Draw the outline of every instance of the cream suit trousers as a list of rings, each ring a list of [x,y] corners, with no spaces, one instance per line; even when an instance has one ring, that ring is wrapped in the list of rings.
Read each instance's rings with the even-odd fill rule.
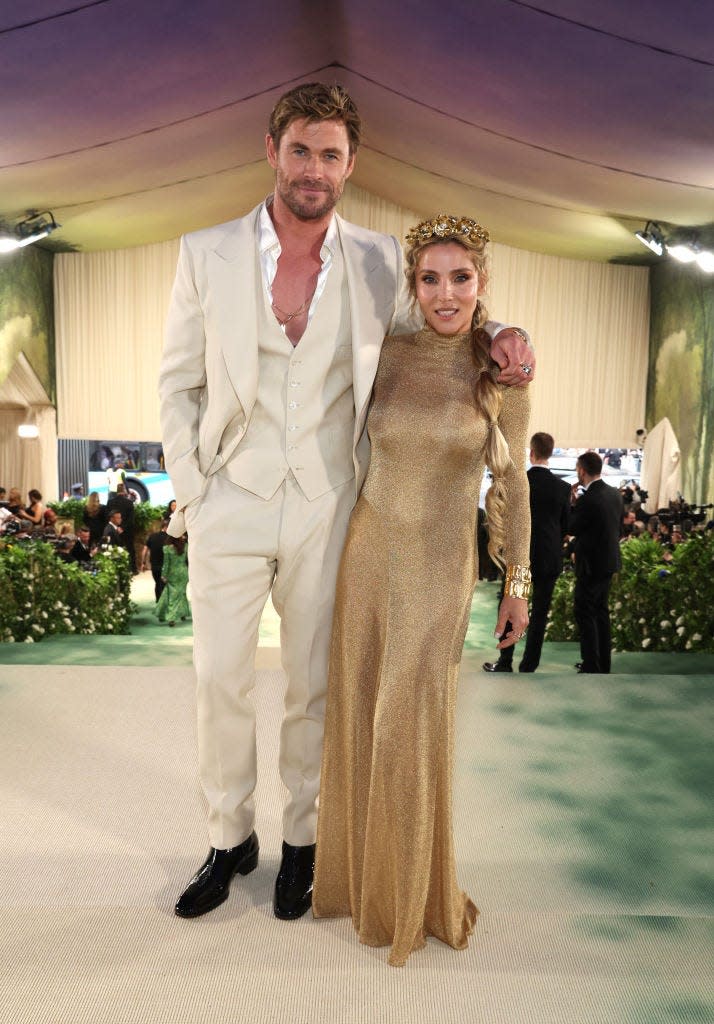
[[[256,780],[255,709],[250,695],[255,682],[254,662],[261,613],[272,588],[273,603],[281,618],[281,655],[288,682],[280,741],[279,771],[289,794],[283,817],[283,838],[296,847],[314,843],[315,837],[330,637],[337,571],[354,497],[354,479],[310,502],[305,498],[291,473],[271,499],[265,501],[217,474],[210,478],[203,496],[186,509],[188,532],[197,698],[199,765],[201,781],[209,806],[210,845],[222,850],[242,843],[254,827],[254,791]]]

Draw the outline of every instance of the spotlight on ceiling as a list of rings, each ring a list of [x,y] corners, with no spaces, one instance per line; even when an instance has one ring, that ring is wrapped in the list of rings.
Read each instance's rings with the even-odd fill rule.
[[[41,213],[33,211],[23,220],[16,224],[10,233],[0,234],[0,253],[9,253],[38,241],[46,237],[52,232],[61,226],[56,222],[52,213],[48,211]]]
[[[645,246],[658,256],[663,254],[665,242],[664,234],[659,224],[655,222],[648,221],[643,231],[636,232],[635,235]]]
[[[709,273],[714,273],[714,252],[703,250],[696,256],[696,261],[702,271]]]
[[[668,254],[680,262],[687,264],[696,262],[700,269],[707,273],[714,273],[714,251],[703,249],[696,235],[690,235],[671,240],[673,244],[667,243],[665,247]]]
[[[675,242],[677,243],[665,245],[668,254],[678,261],[684,263],[690,263],[696,261],[698,254],[698,247],[695,247],[695,244],[690,242]]]
[[[714,252],[702,248],[697,230],[675,227],[665,233],[664,229],[656,222],[648,221],[643,231],[635,232],[635,236],[656,255],[661,256],[665,253],[680,262],[686,264],[696,262],[700,269],[707,273],[714,273]]]

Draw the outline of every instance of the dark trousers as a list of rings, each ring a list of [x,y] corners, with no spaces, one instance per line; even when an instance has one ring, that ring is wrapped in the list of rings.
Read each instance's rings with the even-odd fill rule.
[[[126,541],[126,545],[129,556],[131,570],[133,575],[137,575],[136,553],[134,539],[134,533],[133,528],[129,531],[125,530]]]
[[[520,672],[532,672],[536,670],[539,664],[553,592],[558,575],[553,576],[533,576],[530,613],[524,653],[519,666]],[[512,646],[501,651],[498,659],[500,666],[511,667],[515,648]],[[509,621],[505,631],[504,636],[511,632],[511,625]]]
[[[152,565],[151,570],[155,585],[155,598],[157,603],[165,586],[165,583],[162,578],[162,567],[156,567]]]
[[[602,578],[580,577],[576,578],[574,594],[574,613],[580,636],[582,671],[589,673],[609,673],[611,668],[611,639],[608,597],[612,576]]]

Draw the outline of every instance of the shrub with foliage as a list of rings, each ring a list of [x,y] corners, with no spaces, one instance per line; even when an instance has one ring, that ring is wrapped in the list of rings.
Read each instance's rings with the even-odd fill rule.
[[[609,597],[614,650],[693,651],[714,653],[714,530],[704,533],[695,534],[675,547],[670,562],[663,561],[663,547],[649,538],[631,539],[621,545],[622,569],[613,579]],[[557,580],[546,635],[547,640],[572,641],[578,638],[573,612],[574,573],[566,572]]]
[[[68,498],[61,501],[51,501],[47,503],[47,507],[53,510],[56,514],[58,518],[72,520],[74,524],[75,530],[82,524],[83,516],[86,504],[86,499],[74,498]]]
[[[141,534],[145,536],[149,532],[157,528],[165,514],[166,510],[166,506],[156,506],[146,502],[135,504],[135,530],[137,535]]]
[[[159,523],[165,512],[165,507],[153,505],[148,502],[140,502],[135,505],[134,510],[135,531],[137,534],[149,532],[158,520]],[[48,506],[61,518],[73,520],[76,529],[81,525],[86,507],[86,498],[68,498],[61,501],[49,502]]]
[[[134,609],[129,597],[131,576],[127,551],[116,546],[93,557],[93,571],[84,570],[77,563],[67,564],[58,558],[52,546],[42,541],[5,543],[0,548],[0,642],[37,642],[50,635],[78,633],[83,634],[124,634],[129,632],[130,617]]]

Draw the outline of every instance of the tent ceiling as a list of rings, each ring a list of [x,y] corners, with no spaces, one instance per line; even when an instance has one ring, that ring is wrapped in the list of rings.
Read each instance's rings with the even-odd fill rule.
[[[375,0],[268,0],[261,4],[214,0],[25,0],[0,7],[0,217],[11,222],[29,209],[51,209],[64,227],[53,238],[81,249],[108,249],[158,241],[245,212],[271,189],[263,141],[268,112],[280,94],[296,82],[319,79],[342,82],[356,98],[367,128],[352,181],[366,190],[425,215],[444,209],[476,215],[500,242],[539,251],[602,260],[647,256],[632,234],[649,219],[677,225],[703,225],[714,218],[714,6],[699,0],[634,0],[623,5],[622,0],[447,0],[440,4],[406,0],[398,4]]]

